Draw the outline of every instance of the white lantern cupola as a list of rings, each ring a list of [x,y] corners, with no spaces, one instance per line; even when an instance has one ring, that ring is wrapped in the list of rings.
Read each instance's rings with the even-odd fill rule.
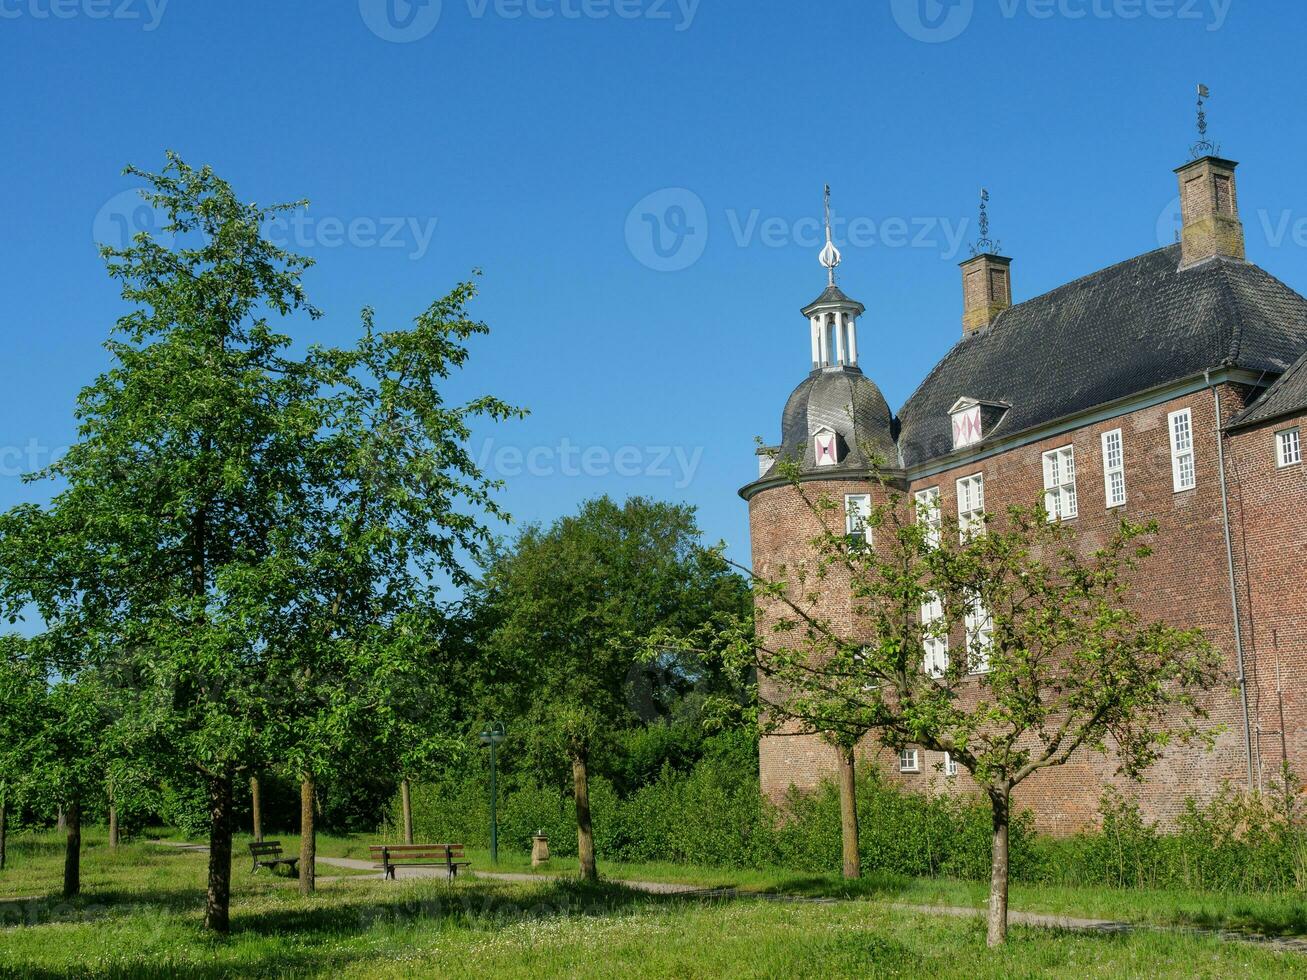
[[[820,264],[827,269],[828,285],[824,292],[800,312],[810,321],[812,371],[833,371],[858,369],[857,319],[866,310],[863,305],[844,294],[836,284],[835,271],[843,259],[832,239],[830,211],[830,189],[828,184],[825,189],[826,242],[819,256]]]

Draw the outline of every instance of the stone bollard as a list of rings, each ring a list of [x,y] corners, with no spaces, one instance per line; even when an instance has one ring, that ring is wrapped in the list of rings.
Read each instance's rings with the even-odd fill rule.
[[[548,837],[539,831],[532,839],[532,845],[531,864],[533,868],[538,867],[546,863],[549,859]]]

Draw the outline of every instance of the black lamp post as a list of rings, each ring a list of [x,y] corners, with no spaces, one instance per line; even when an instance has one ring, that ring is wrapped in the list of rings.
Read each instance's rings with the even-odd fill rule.
[[[490,773],[490,851],[492,864],[497,864],[497,778],[496,749],[506,738],[503,722],[494,722],[480,733],[479,746],[489,749]]]

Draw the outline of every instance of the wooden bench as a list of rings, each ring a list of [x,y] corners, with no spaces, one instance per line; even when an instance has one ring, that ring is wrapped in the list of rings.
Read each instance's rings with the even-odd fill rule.
[[[274,870],[279,865],[287,865],[292,874],[297,874],[299,857],[282,857],[282,845],[277,841],[265,841],[263,842],[253,842],[249,844],[250,851],[253,861],[251,873],[255,873],[261,867],[266,867]]]
[[[449,880],[455,878],[460,868],[470,867],[470,862],[464,859],[464,844],[385,844],[369,846],[372,857],[383,870],[385,879],[396,879],[396,867],[432,867],[444,869]]]

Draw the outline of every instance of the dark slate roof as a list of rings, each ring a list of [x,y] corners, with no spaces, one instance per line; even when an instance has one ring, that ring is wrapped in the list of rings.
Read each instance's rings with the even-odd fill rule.
[[[1258,267],[1243,261],[1216,259],[1180,273],[1180,245],[1174,245],[1122,262],[1004,311],[991,326],[959,341],[914,392],[900,411],[899,453],[905,467],[923,464],[953,451],[949,408],[962,396],[1012,405],[992,434],[1004,437],[1216,367],[1228,366],[1279,375],[1307,350],[1307,300]]]
[[[1290,415],[1307,412],[1307,353],[1294,364],[1253,404],[1233,420],[1231,427],[1249,426]]]
[[[817,299],[803,308],[801,312],[806,316],[817,307],[838,304],[853,306],[864,309],[861,303],[848,297],[837,285],[829,285]]]
[[[871,466],[870,454],[879,457],[882,466],[897,468],[899,462],[894,437],[893,416],[879,387],[856,368],[843,369],[814,371],[798,386],[787,401],[782,418],[782,454],[790,458],[801,457],[803,471],[817,471],[812,435],[822,428],[829,428],[839,435],[845,447],[843,458],[837,466],[820,468],[822,472],[838,473],[843,470],[856,470],[865,474]]]

